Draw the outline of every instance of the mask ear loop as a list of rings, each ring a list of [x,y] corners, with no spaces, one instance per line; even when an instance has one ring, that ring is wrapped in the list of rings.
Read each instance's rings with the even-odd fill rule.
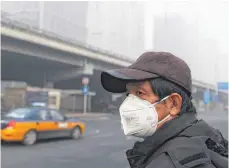
[[[162,123],[163,122],[170,117],[170,114],[168,115],[163,119],[158,122],[158,124]]]
[[[163,122],[170,117],[170,114],[168,114],[165,118],[158,122],[158,124],[162,123]],[[168,96],[167,96],[160,101],[161,102],[162,102],[168,98],[170,97]]]
[[[162,99],[152,104],[152,106],[154,106],[162,102],[168,98],[170,97],[168,96],[167,96]]]
[[[168,96],[166,96],[166,97],[157,102],[153,103],[152,105],[155,109],[155,105],[160,103],[167,99],[168,98],[170,97]],[[159,121],[158,122],[159,125],[161,123],[170,117],[170,114],[168,114],[165,118]]]
[[[168,96],[166,96],[166,97],[159,101],[160,102],[162,102],[168,98],[170,97]]]

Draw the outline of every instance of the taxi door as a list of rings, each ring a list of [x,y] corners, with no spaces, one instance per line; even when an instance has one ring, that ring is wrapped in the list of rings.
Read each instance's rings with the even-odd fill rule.
[[[38,113],[38,117],[41,119],[36,122],[37,126],[38,137],[41,139],[45,139],[54,137],[54,132],[56,129],[56,123],[53,121],[52,121],[48,110],[44,109],[43,109],[39,112]]]
[[[67,120],[66,122],[65,119],[63,115],[57,110],[53,109],[51,109],[49,110],[52,120],[55,122],[56,126],[55,124],[56,131],[54,133],[56,138],[57,137],[62,137],[69,136],[70,134],[69,124]]]

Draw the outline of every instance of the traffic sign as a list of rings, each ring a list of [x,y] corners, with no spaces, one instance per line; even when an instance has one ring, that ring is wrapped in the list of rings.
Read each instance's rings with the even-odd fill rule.
[[[89,90],[88,87],[89,86],[84,86],[82,89],[82,93],[83,95],[87,95]]]
[[[227,82],[218,82],[217,85],[218,89],[221,90],[228,90],[228,87],[229,83]]]
[[[210,100],[210,92],[208,91],[204,91],[204,97],[203,95],[204,99],[204,103],[206,104],[209,104]]]
[[[89,90],[88,85],[84,85],[82,89],[82,93],[84,96],[84,114],[86,114],[87,108],[87,97]]]
[[[82,84],[84,85],[88,85],[89,83],[89,78],[87,77],[83,77],[82,80]]]

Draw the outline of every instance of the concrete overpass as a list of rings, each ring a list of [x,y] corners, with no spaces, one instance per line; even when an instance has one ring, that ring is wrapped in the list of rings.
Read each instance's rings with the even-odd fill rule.
[[[135,60],[129,60],[119,55],[100,50],[91,46],[84,44],[68,39],[63,39],[54,34],[47,32],[42,32],[39,30],[34,28],[30,28],[27,26],[20,23],[16,24],[6,20],[2,20],[1,35],[2,41],[1,46],[2,52],[15,53],[31,57],[42,59],[60,64],[65,64],[68,68],[63,70],[61,69],[55,70],[55,72],[51,71],[46,74],[46,80],[55,82],[61,80],[65,80],[81,74],[87,74],[92,75],[94,69],[99,70],[105,70],[115,68],[124,67],[129,65]],[[210,85],[199,81],[193,80],[193,84],[201,87],[215,89],[215,85]]]
[[[135,60],[129,60],[122,56],[95,48],[91,46],[69,39],[62,38],[55,34],[39,30],[17,22],[9,20],[3,17],[1,21],[1,35],[2,69],[2,80],[22,80],[32,85],[44,87],[53,87],[67,89],[78,89],[82,86],[81,81],[81,76],[90,76],[91,82],[90,88],[97,93],[98,96],[103,97],[108,94],[100,87],[100,72],[104,70],[123,67],[130,65]],[[199,81],[193,80],[193,85],[204,90],[207,88],[214,91],[216,86],[207,84]]]
[[[133,61],[125,59],[125,58],[116,54],[107,52],[79,42],[64,38],[52,33],[43,31],[15,21],[9,20],[6,18],[2,17],[1,24],[1,44],[2,74],[1,79],[4,80],[24,81],[29,85],[41,87],[53,87],[61,89],[80,89],[82,86],[81,80],[82,76],[88,76],[90,79],[89,89],[96,92],[96,99],[104,99],[109,101],[111,98],[111,94],[103,90],[100,83],[100,74],[102,70],[124,67],[130,65]]]
[[[45,73],[45,82],[55,82],[72,78],[79,75],[83,74],[88,75],[92,75],[94,70],[103,70],[125,66],[128,66],[132,61],[122,58],[119,56],[102,51],[87,45],[82,44],[68,39],[63,39],[55,35],[48,32],[41,32],[38,30],[27,26],[20,23],[18,24],[10,22],[11,21],[2,20],[1,35],[2,41],[1,48],[3,57],[6,55],[9,57],[9,55],[17,55],[31,57],[30,59],[35,58],[33,59],[37,61],[42,59],[56,65],[62,65],[62,67],[54,70],[50,69]],[[7,59],[3,59],[3,63]]]

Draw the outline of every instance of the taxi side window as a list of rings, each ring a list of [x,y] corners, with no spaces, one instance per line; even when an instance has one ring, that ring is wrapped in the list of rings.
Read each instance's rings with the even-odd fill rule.
[[[56,110],[50,110],[50,114],[52,119],[56,121],[63,121],[64,120],[64,116]]]
[[[47,110],[42,110],[39,112],[39,116],[40,120],[49,120],[49,115]]]

